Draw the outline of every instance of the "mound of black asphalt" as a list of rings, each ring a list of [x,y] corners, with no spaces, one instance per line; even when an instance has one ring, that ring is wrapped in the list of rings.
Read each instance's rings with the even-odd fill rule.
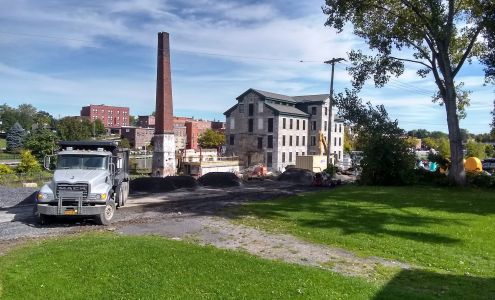
[[[198,186],[198,182],[194,178],[190,176],[169,176],[164,178],[156,177],[143,177],[134,179],[130,181],[130,192],[142,192],[157,193],[173,191],[173,190],[181,188],[195,188]]]
[[[277,180],[282,181],[294,183],[304,185],[311,185],[313,181],[313,176],[314,176],[313,172],[312,172],[308,170],[295,168],[292,168],[287,170],[278,176]]]
[[[240,186],[242,185],[241,181],[235,174],[228,172],[212,172],[204,175],[199,178],[198,181],[201,185],[205,186],[218,187],[229,187]]]

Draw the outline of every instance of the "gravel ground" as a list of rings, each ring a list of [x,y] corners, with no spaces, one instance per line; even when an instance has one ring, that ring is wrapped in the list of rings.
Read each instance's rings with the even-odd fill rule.
[[[35,193],[40,189],[32,188],[11,188],[3,186],[0,186],[0,208],[6,208],[13,207],[17,205],[33,205],[35,200]]]

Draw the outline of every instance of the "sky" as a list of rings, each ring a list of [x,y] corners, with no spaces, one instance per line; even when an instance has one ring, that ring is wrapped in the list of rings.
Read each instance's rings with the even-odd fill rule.
[[[42,0],[0,0],[0,102],[15,106],[26,102],[57,117],[79,114],[81,107],[91,104],[103,104],[130,107],[131,115],[146,115],[154,111],[155,96],[157,32],[163,31],[170,32],[174,115],[224,121],[224,112],[236,103],[235,98],[248,89],[253,88],[289,95],[329,94],[330,68],[322,62],[335,57],[345,57],[351,49],[367,49],[366,45],[348,30],[338,34],[333,29],[324,26],[325,16],[322,12],[323,0],[226,1],[222,0]],[[422,128],[447,132],[445,108],[431,102],[435,87],[431,78],[419,79],[414,65],[407,65],[405,73],[380,89],[368,84],[361,94],[362,98],[375,104],[384,104],[391,117],[399,120],[399,125],[406,130]],[[461,121],[461,127],[473,133],[489,132],[495,87],[484,85],[483,67],[475,62],[464,67],[458,78],[471,92],[471,106],[467,108],[467,118]],[[351,86],[344,62],[336,67],[334,85],[336,94]]]

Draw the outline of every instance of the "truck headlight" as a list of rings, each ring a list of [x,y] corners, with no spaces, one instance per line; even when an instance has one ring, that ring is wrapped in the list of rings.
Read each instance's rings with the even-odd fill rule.
[[[48,195],[45,193],[38,193],[37,195],[37,199],[40,200],[44,200],[48,199]]]
[[[96,194],[95,196],[96,200],[106,200],[107,196],[107,194],[105,193],[101,194]]]

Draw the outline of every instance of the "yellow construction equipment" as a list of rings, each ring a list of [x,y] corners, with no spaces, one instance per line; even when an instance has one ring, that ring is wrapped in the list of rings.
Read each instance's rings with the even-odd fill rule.
[[[325,134],[321,131],[319,133],[319,143],[320,155],[322,155],[327,154],[328,150],[328,146]]]

